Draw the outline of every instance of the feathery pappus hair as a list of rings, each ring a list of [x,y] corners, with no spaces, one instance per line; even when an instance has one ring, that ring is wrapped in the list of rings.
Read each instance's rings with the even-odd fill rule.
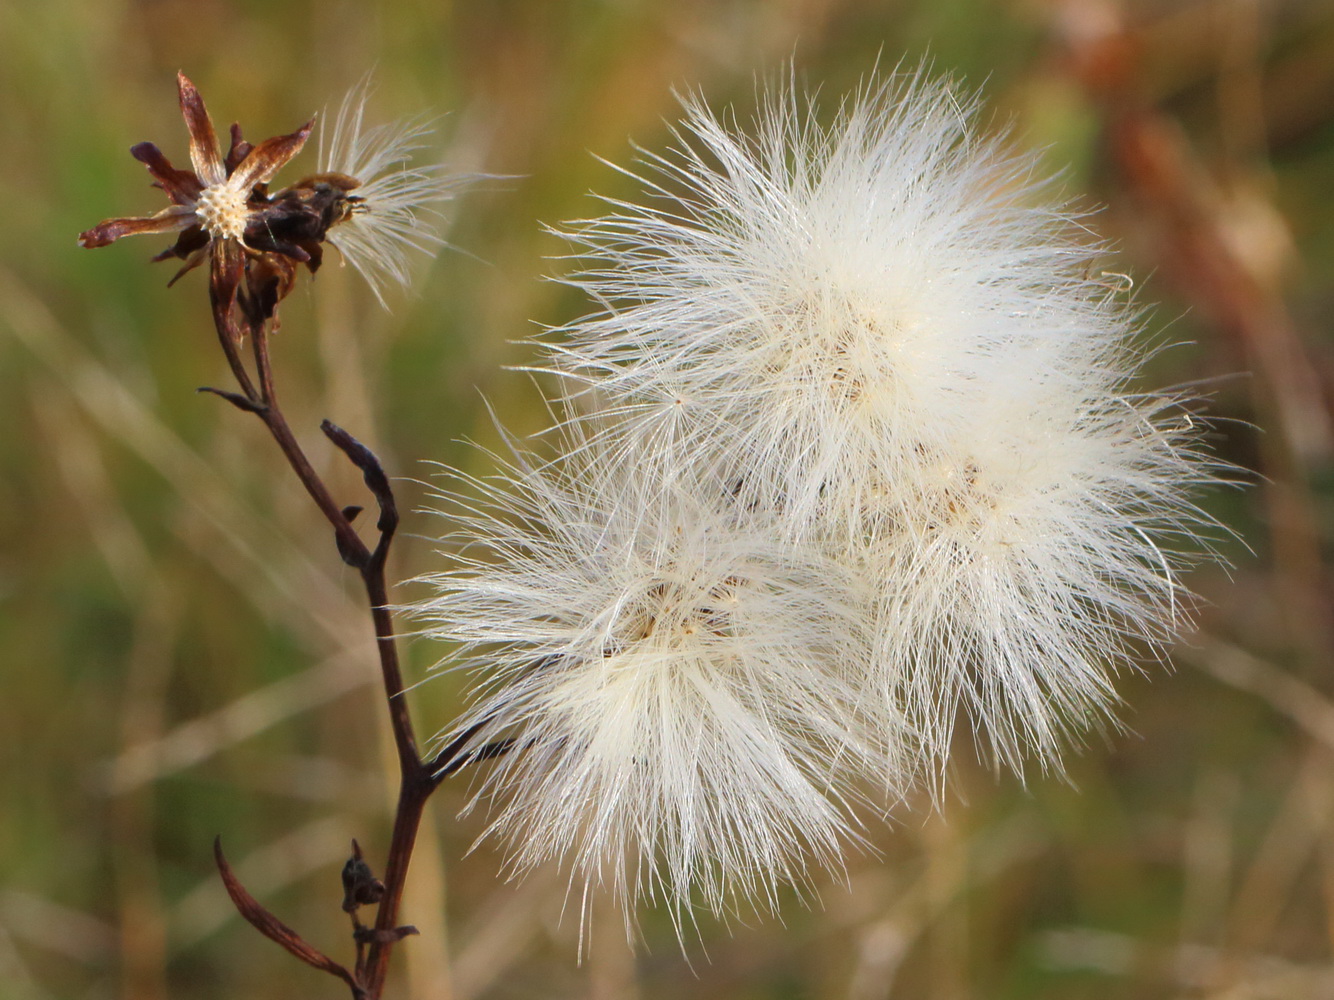
[[[409,251],[432,254],[443,246],[441,206],[469,181],[469,177],[451,173],[442,165],[413,166],[413,157],[428,148],[435,120],[422,116],[393,123],[367,125],[365,113],[371,90],[369,77],[347,94],[326,129],[319,132],[319,168],[325,176],[355,178],[356,186],[349,191],[350,209],[344,221],[330,232],[328,238],[371,287],[381,304],[385,304],[384,287],[390,283],[409,284]]]

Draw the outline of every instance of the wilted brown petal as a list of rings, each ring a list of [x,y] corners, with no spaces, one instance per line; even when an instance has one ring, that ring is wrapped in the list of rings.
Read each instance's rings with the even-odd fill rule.
[[[184,260],[189,258],[194,254],[208,245],[210,241],[208,234],[198,224],[184,230],[173,245],[150,259],[155,263],[174,257]]]
[[[238,123],[233,123],[230,130],[231,144],[224,163],[226,170],[229,175],[250,152],[255,147],[243,138],[241,127]]]
[[[265,253],[248,260],[246,270],[246,295],[242,297],[242,307],[252,325],[259,325],[272,318],[281,300],[289,294],[294,286],[297,274],[297,261],[290,256],[277,253]]]
[[[319,255],[319,241],[324,235],[319,228],[320,218],[301,203],[292,201],[284,191],[284,197],[253,213],[244,231],[243,244],[253,251],[278,253],[289,257],[297,262],[309,264],[312,258]]]
[[[244,191],[256,185],[268,182],[278,170],[302,149],[314,124],[313,118],[291,134],[269,138],[254,147],[236,168],[232,175],[233,184]]]
[[[155,144],[143,141],[130,149],[131,155],[144,164],[153,177],[176,205],[190,205],[194,203],[202,187],[199,178],[192,172],[175,168]]]
[[[194,223],[194,214],[190,208],[176,204],[150,217],[107,219],[91,229],[80,234],[78,243],[85,248],[94,248],[108,245],[123,237],[142,234],[176,232]]]
[[[171,287],[186,274],[198,267],[208,255],[206,249],[201,249],[193,252],[186,257],[186,262],[173,276],[169,281],[167,287]],[[165,255],[159,255],[153,258],[154,262],[165,259]],[[168,255],[176,255],[174,246]]]
[[[190,155],[195,172],[206,187],[218,184],[225,180],[224,164],[214,128],[201,96],[191,81],[182,73],[178,73],[178,84],[181,110],[190,136]]]

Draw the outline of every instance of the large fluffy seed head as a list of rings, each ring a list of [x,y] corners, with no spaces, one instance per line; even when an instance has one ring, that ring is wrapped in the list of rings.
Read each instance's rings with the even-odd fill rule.
[[[719,504],[641,478],[603,472],[614,464],[587,446],[549,468],[516,462],[456,516],[462,526],[447,541],[455,569],[427,577],[438,595],[415,609],[431,635],[457,644],[456,663],[475,666],[485,681],[485,694],[454,732],[475,728],[472,746],[512,739],[512,750],[489,766],[479,796],[495,800],[493,830],[508,840],[517,872],[554,857],[570,860],[577,878],[610,886],[628,904],[638,895],[663,896],[681,913],[699,901],[718,913],[745,899],[773,902],[778,884],[803,882],[809,862],[834,866],[849,834],[848,788],[857,773],[884,768],[883,749],[873,752],[871,742],[904,737],[873,703],[859,707],[871,639],[849,570],[811,550],[796,549]]]
[[[1033,160],[1005,152],[1000,142],[977,135],[972,102],[947,85],[914,78],[868,87],[825,126],[791,88],[767,97],[749,132],[715,115],[698,100],[690,100],[676,153],[646,159],[651,207],[617,202],[614,213],[575,228],[569,235],[584,255],[585,269],[572,279],[607,309],[568,327],[555,351],[557,367],[630,415],[618,434],[673,440],[660,454],[688,453],[712,464],[754,503],[782,501],[792,531],[839,520],[856,531],[859,512],[884,483],[917,476],[917,455],[938,448],[966,423],[968,408],[995,383],[1041,375],[1050,379],[1100,378],[1109,348],[1124,334],[1124,317],[1087,273],[1095,249],[1072,238],[1068,215],[1055,206],[1034,207]]]

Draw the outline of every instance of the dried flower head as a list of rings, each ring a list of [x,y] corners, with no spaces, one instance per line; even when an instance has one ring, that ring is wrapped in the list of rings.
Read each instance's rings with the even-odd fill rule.
[[[294,132],[253,145],[243,139],[239,124],[231,127],[231,144],[225,157],[201,96],[188,78],[178,74],[180,104],[189,134],[193,171],[176,169],[153,143],[140,143],[131,149],[173,203],[153,216],[109,219],[79,235],[82,247],[101,247],[133,234],[180,233],[175,243],[153,260],[176,257],[186,261],[172,282],[207,259],[211,261],[210,289],[216,313],[224,319],[238,303],[254,323],[267,319],[292,287],[299,264],[314,272],[321,266],[326,239],[344,251],[369,281],[381,302],[380,273],[406,280],[404,247],[428,250],[441,242],[430,227],[417,221],[419,210],[438,218],[430,206],[448,196],[449,184],[439,171],[407,169],[403,164],[429,131],[420,123],[362,130],[363,86],[353,93],[334,122],[333,157],[316,173],[272,194],[267,188],[275,173],[302,149],[314,124],[313,119]]]
[[[264,188],[278,170],[301,150],[313,126],[313,119],[290,134],[269,139],[255,146],[243,140],[239,125],[232,126],[230,147],[225,157],[209,114],[197,89],[184,74],[178,74],[179,101],[190,139],[189,151],[194,172],[175,168],[153,143],[143,142],[131,148],[131,154],[146,165],[157,186],[167,194],[173,205],[149,217],[108,219],[79,236],[80,244],[88,249],[108,245],[125,236],[180,232],[174,245],[154,258],[156,262],[174,256],[186,261],[172,282],[207,259],[211,262],[210,290],[216,309],[225,316],[236,301],[246,266],[246,258],[273,254],[289,260],[310,261],[310,252],[283,238],[289,235],[273,225]]]
[[[857,703],[870,647],[851,572],[814,549],[791,547],[767,525],[682,489],[627,475],[585,440],[548,466],[517,452],[497,478],[469,485],[474,499],[449,498],[455,531],[445,538],[453,568],[426,576],[437,595],[412,609],[430,635],[456,645],[451,663],[477,669],[485,694],[446,740],[465,734],[475,748],[503,741],[513,749],[495,762],[477,794],[498,804],[490,829],[510,845],[512,869],[520,873],[552,857],[572,861],[575,876],[591,885],[606,884],[627,904],[639,895],[664,896],[679,916],[691,908],[693,890],[715,914],[749,897],[774,905],[777,884],[803,882],[809,862],[837,867],[841,847],[852,834],[849,806],[856,774],[883,767],[886,720],[872,725]]]

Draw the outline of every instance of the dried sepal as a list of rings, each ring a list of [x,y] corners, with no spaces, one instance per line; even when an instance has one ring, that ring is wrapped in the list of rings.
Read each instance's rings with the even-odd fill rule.
[[[232,327],[230,315],[236,303],[244,270],[243,252],[234,240],[215,241],[210,259],[210,298],[218,330]],[[190,263],[182,273],[194,265]]]
[[[231,145],[224,164],[229,175],[240,164],[254,147],[254,146],[243,138],[242,130],[239,123],[233,123],[230,129]]]
[[[131,156],[145,164],[157,185],[162,188],[177,206],[192,206],[202,189],[202,183],[194,173],[174,167],[170,161],[154,143],[142,142],[131,148]]]
[[[229,184],[240,189],[248,189],[260,184],[266,184],[280,168],[299,152],[304,145],[314,125],[313,118],[290,134],[270,138],[253,147],[229,176]]]
[[[277,253],[266,253],[249,258],[245,271],[245,286],[239,298],[242,310],[250,324],[256,327],[272,319],[280,302],[288,295],[294,286],[297,272],[297,263],[292,257]]]

